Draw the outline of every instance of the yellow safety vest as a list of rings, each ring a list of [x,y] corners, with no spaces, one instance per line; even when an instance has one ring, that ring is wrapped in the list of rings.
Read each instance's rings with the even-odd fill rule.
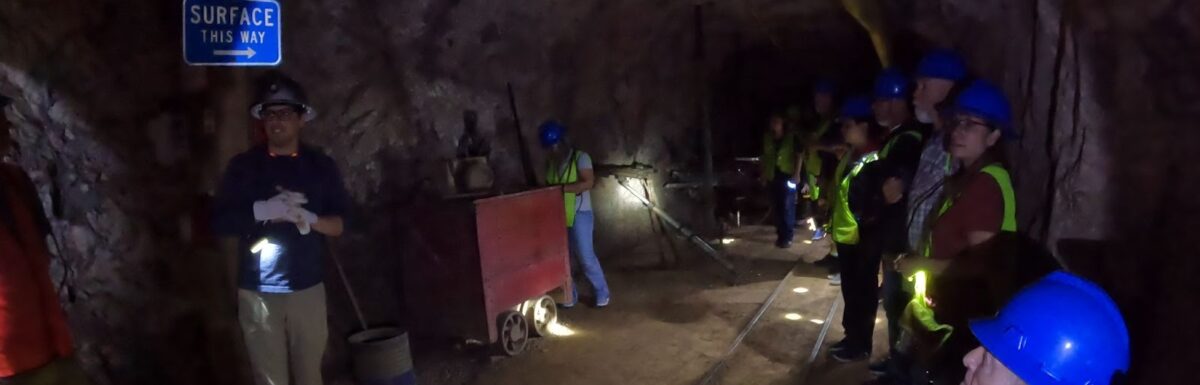
[[[810,146],[806,151],[805,167],[809,188],[810,200],[814,201],[818,201],[820,197],[821,189],[819,181],[823,164],[819,154]],[[831,120],[824,120],[819,125],[812,139],[819,140],[828,130],[832,122]]]
[[[940,344],[944,344],[949,338],[953,332],[953,326],[939,323],[935,318],[933,309],[929,306],[930,302],[927,295],[927,289],[930,277],[923,271],[919,271],[908,279],[913,283],[913,298],[905,309],[905,318],[916,320],[917,324],[927,332],[940,336]],[[991,164],[980,170],[991,176],[1000,187],[1004,204],[1001,232],[1017,232],[1015,194],[1009,173],[1000,164]],[[947,212],[953,205],[954,197],[948,197],[940,208],[937,214],[939,217]],[[931,254],[932,235],[926,238],[923,250],[924,257],[928,258]]]
[[[565,185],[574,183],[578,181],[578,151],[572,150],[569,156],[569,163],[565,170],[559,170],[557,163],[552,160],[547,160],[547,168],[546,179],[548,185]],[[577,194],[564,192],[564,204],[567,227],[573,227],[576,214],[576,206]]]
[[[1004,204],[1001,228],[1002,232],[1017,232],[1016,213],[1016,205],[1015,194],[1009,174],[1000,164],[991,164],[984,167],[981,171],[990,175],[996,182],[1000,188]],[[935,220],[947,212],[953,205],[954,201],[954,197],[947,197],[939,209],[936,216],[931,220]],[[927,234],[922,252],[924,257],[931,257],[932,234]]]
[[[914,137],[918,142],[923,141],[923,135],[919,132],[910,130],[903,132],[899,135],[897,135],[887,142],[884,146],[880,152],[880,157],[886,159],[889,154],[891,149],[898,140],[902,137],[906,135]]]
[[[785,133],[781,140],[781,144],[777,147],[773,132],[769,130],[764,134],[763,150],[763,154],[761,158],[763,176],[769,179],[773,178],[776,168],[785,173],[791,175],[795,170],[796,157],[795,144],[795,133],[790,131]]]
[[[859,173],[865,165],[880,159],[878,152],[869,152],[859,157],[855,162],[849,173],[846,172],[851,155],[847,154],[842,157],[835,173],[835,180],[839,181],[837,193],[834,198],[833,215],[831,223],[833,240],[838,243],[850,245],[856,245],[860,239],[858,224],[849,206],[848,195],[851,182]]]

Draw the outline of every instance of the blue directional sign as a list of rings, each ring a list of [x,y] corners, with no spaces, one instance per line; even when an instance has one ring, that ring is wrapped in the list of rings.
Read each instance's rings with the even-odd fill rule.
[[[185,62],[190,65],[257,66],[277,66],[282,61],[281,33],[281,8],[277,0],[184,0],[183,13],[183,46]]]

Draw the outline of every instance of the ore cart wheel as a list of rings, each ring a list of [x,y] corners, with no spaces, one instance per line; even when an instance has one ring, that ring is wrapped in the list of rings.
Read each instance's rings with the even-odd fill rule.
[[[499,315],[497,322],[497,329],[499,333],[498,339],[496,343],[500,351],[507,356],[516,356],[523,352],[528,342],[529,336],[529,326],[525,317],[518,312],[514,311],[507,311]]]
[[[530,329],[533,335],[540,337],[550,337],[549,326],[557,321],[557,307],[553,298],[548,295],[545,295],[529,301],[531,305],[526,307],[526,318],[531,327]]]

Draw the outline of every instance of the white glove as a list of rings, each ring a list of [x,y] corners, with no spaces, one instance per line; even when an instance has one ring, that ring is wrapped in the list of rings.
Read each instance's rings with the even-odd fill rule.
[[[305,235],[311,232],[311,225],[316,223],[320,218],[314,213],[303,208],[298,207],[294,207],[289,209],[287,213],[289,220],[295,223],[300,234]]]
[[[253,205],[253,212],[255,220],[260,221],[271,221],[283,219],[287,219],[291,207],[284,203],[283,201],[272,198],[272,199],[264,201],[256,201]]]
[[[281,192],[269,200],[279,201],[289,206],[298,207],[308,202],[304,194],[287,190],[280,188],[276,188]]]

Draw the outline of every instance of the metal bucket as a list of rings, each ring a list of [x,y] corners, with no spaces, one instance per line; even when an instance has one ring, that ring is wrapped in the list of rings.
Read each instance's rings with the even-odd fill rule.
[[[353,334],[348,338],[352,357],[354,375],[360,385],[416,385],[416,378],[411,357],[407,334],[398,328],[374,328]]]

